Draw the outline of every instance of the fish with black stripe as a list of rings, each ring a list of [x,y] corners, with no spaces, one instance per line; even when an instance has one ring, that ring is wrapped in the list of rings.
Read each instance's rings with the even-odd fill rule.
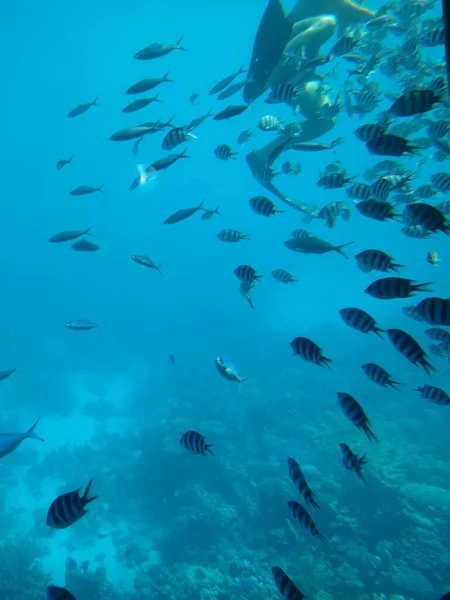
[[[450,405],[450,398],[449,394],[439,387],[427,385],[421,385],[413,391],[419,392],[422,397],[436,404],[441,405]]]
[[[340,405],[344,413],[347,417],[357,428],[362,430],[366,435],[370,442],[378,440],[371,428],[370,422],[365,412],[360,404],[354,397],[347,393],[338,392],[337,394]]]
[[[446,342],[450,343],[450,332],[440,328],[430,328],[424,331],[427,336],[436,341],[442,342]]]
[[[210,448],[214,445],[210,444],[207,444],[205,436],[193,430],[189,430],[183,434],[180,440],[180,444],[192,454],[200,454],[204,456],[208,454],[213,454]]]
[[[388,329],[387,332],[389,338],[395,349],[414,365],[423,367],[429,376],[432,371],[436,371],[435,367],[427,361],[425,351],[413,337],[404,331],[399,329]]]
[[[213,454],[211,447],[215,444],[207,444],[205,436],[198,432],[191,429],[187,431],[181,436],[180,443],[187,450],[192,454],[201,454],[205,456],[208,454]]]
[[[367,482],[364,477],[362,472],[362,468],[367,462],[366,454],[359,456],[352,451],[348,445],[344,443],[340,443],[341,453],[342,451],[343,464],[346,469],[352,471],[365,483]]]
[[[375,333],[378,337],[382,338],[381,333],[385,331],[378,327],[374,318],[362,309],[351,307],[348,308],[340,309],[339,313],[344,322],[349,326],[363,333],[367,333],[371,332]]]
[[[291,511],[294,518],[308,531],[315,537],[322,540],[325,540],[324,536],[320,533],[314,521],[307,510],[299,503],[296,501],[289,501],[287,504]]]
[[[89,503],[97,499],[100,496],[96,495],[89,498],[90,489],[93,482],[93,478],[91,478],[83,495],[79,496],[81,488],[71,492],[65,493],[57,497],[51,504],[48,511],[46,521],[47,526],[57,529],[64,529],[70,526],[83,517],[88,512],[85,508]]]
[[[264,196],[256,196],[249,199],[249,203],[251,208],[256,214],[267,217],[279,214],[284,212],[284,211],[277,209],[274,203],[268,198]]]
[[[450,326],[450,299],[437,297],[428,297],[419,302],[414,308],[414,315],[417,320],[426,322],[431,325]]]
[[[400,216],[395,210],[394,206],[386,202],[382,202],[372,199],[368,199],[356,203],[356,208],[361,215],[368,218],[382,222],[389,220],[397,220]]]
[[[444,214],[439,209],[432,205],[425,203],[415,203],[406,206],[403,213],[403,219],[407,225],[421,225],[425,230],[433,232],[441,231],[447,235],[450,235],[450,226]]]
[[[246,240],[250,239],[250,234],[245,234],[240,232],[236,230],[227,229],[219,232],[216,237],[223,242],[236,243],[242,240]]]
[[[272,573],[274,581],[280,593],[285,600],[302,600],[306,597],[304,595],[297,587],[284,571],[278,566],[274,566],[272,569]]]
[[[366,143],[366,147],[371,154],[382,156],[402,156],[406,154],[415,154],[419,147],[411,144],[409,140],[398,135],[392,134],[384,134]]]
[[[303,497],[308,505],[314,508],[320,509],[320,507],[316,501],[315,496],[308,484],[304,475],[299,465],[293,458],[289,457],[287,463],[288,461],[289,472],[289,476],[291,480],[296,487],[298,491]]]
[[[250,266],[243,264],[245,265],[240,265],[234,269],[234,273],[237,278],[241,281],[257,281],[263,276],[258,274],[256,270]]]
[[[298,280],[291,274],[287,271],[282,269],[276,269],[272,271],[272,276],[278,281],[285,284],[293,284],[297,282]]]
[[[330,364],[332,360],[324,356],[320,347],[307,337],[296,337],[291,341],[290,345],[295,354],[299,356],[307,362],[311,362],[319,366],[325,366],[331,369]]]
[[[365,289],[365,293],[375,298],[387,300],[391,299],[406,298],[415,295],[415,292],[423,292],[427,293],[432,291],[425,286],[433,285],[433,282],[429,282],[420,284],[414,284],[413,280],[397,277],[385,277],[374,281]]]
[[[371,381],[377,384],[382,387],[390,386],[397,391],[401,391],[395,386],[402,384],[399,382],[393,381],[389,373],[384,369],[378,365],[374,363],[366,363],[362,365],[362,370]]]
[[[435,104],[440,101],[440,97],[433,89],[419,89],[417,90],[412,90],[405,93],[395,100],[389,110],[390,113],[398,117],[408,117],[419,114],[422,114],[433,109]]]

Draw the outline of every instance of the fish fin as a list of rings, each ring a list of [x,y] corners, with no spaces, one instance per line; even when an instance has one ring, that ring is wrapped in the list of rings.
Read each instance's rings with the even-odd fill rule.
[[[393,263],[390,265],[390,269],[397,273],[399,272],[398,269],[401,268],[405,267],[405,265]]]
[[[177,114],[173,114],[170,118],[164,125],[166,127],[171,127],[173,128],[172,122],[176,115]]]
[[[349,257],[343,252],[343,248],[350,245],[354,243],[354,241],[351,241],[334,247],[334,250],[343,256],[344,258],[349,259]]]
[[[40,418],[39,417],[36,421],[28,431],[27,430],[26,437],[28,438],[35,439],[40,441],[45,442],[45,440],[36,434],[35,435],[34,430],[38,424],[40,420]]]
[[[210,448],[214,446],[214,444],[206,444],[205,447],[205,456],[208,453],[212,455],[214,455],[213,451]]]
[[[434,284],[434,282],[426,282],[428,283],[418,284],[412,285],[412,289],[415,293],[415,291],[424,292],[430,292],[433,290],[427,289],[426,290],[425,286],[430,286]]]
[[[399,385],[405,385],[402,382],[390,381],[389,380],[388,385],[394,389],[399,392],[401,392],[402,391],[395,386]]]
[[[90,489],[93,482],[93,478],[91,478],[82,497],[81,498],[81,502],[82,506],[84,506],[93,501],[99,497],[99,495],[97,495],[90,497],[89,496]]]
[[[182,41],[184,37],[183,35],[177,42],[176,44],[176,48],[180,50],[185,51],[187,52],[188,50],[182,46],[181,45]]]

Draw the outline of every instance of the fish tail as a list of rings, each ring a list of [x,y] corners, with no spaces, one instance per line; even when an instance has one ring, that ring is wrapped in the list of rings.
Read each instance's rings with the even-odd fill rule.
[[[102,193],[102,194],[106,195],[104,191],[103,190],[103,185],[105,184],[101,184],[97,190],[97,191]]]
[[[162,102],[159,98],[159,91],[156,95],[155,97],[154,95],[153,101],[158,103],[162,103]]]
[[[203,208],[204,203],[205,199],[203,198],[200,204],[198,205],[197,210],[199,210]]]
[[[170,76],[170,68],[166,73],[163,78],[163,81],[168,82],[174,82],[174,80],[170,79],[169,74]]]
[[[326,366],[329,370],[333,370],[332,369],[330,365],[332,361],[333,360],[327,357],[323,356],[322,356],[320,361],[320,365],[322,366]]]
[[[354,241],[351,241],[337,246],[333,249],[336,251],[344,257],[344,258],[349,259],[349,257],[343,252],[343,248],[348,246],[354,243]]]
[[[218,215],[219,216],[223,216],[220,212],[219,210],[220,206],[219,204],[214,211],[214,213]]]
[[[247,240],[251,239],[251,234],[241,234],[240,238],[242,239],[240,240]]]
[[[176,115],[177,114],[173,114],[170,118],[165,124],[166,128],[168,126],[172,126],[172,122]]]
[[[95,235],[91,233],[90,234],[90,230],[91,230],[93,226],[89,226],[86,230],[83,231],[83,235]]]
[[[190,158],[190,157],[186,155],[186,153],[187,149],[185,147],[181,153],[179,157],[182,158]]]
[[[244,65],[241,65],[238,71],[238,75],[244,73],[248,72],[246,71],[248,70],[244,68]]]
[[[83,507],[84,506],[93,501],[99,497],[99,495],[97,495],[90,497],[89,496],[90,489],[93,482],[93,478],[91,478],[81,499],[81,503]]]
[[[95,326],[99,331],[100,329],[100,325],[103,323],[101,322],[97,323]]]
[[[399,392],[401,392],[401,390],[397,387],[395,386],[402,385],[404,384],[402,382],[390,381],[388,383],[389,387],[390,386],[395,390]]]
[[[394,272],[399,273],[399,270],[397,269],[403,268],[406,266],[401,264],[392,263],[390,266],[390,267]]]
[[[371,441],[378,441],[378,439],[371,429],[369,425],[367,423],[364,428],[363,426],[363,430],[366,435],[371,443],[373,442]]]
[[[74,159],[75,155],[75,154],[73,155],[68,159],[67,164],[68,164],[72,165],[72,160]]]
[[[415,291],[424,292],[431,292],[432,290],[426,288],[425,286],[429,286],[434,285],[434,282],[426,282],[428,283],[417,284],[413,284],[412,287],[412,291],[417,292]]]
[[[162,265],[163,266],[162,262],[160,265],[155,266],[156,269],[158,273],[162,276],[163,276],[163,274],[161,270]]]
[[[98,103],[98,100],[99,96],[97,96],[92,103],[93,107],[94,106],[102,107],[102,105]]]
[[[184,36],[183,36],[177,41],[176,45],[176,48],[180,50],[185,51],[187,52],[188,50],[182,46],[181,45],[181,44],[183,40]]]
[[[429,375],[431,375],[431,371],[437,371],[435,367],[424,358],[423,357],[419,364],[421,364],[421,365],[427,373]]]
[[[35,435],[34,430],[38,424],[40,420],[40,418],[39,417],[36,421],[28,431],[27,430],[26,437],[28,438],[35,439],[40,441],[45,442],[45,440],[36,434]]]
[[[214,455],[213,451],[210,448],[214,446],[214,444],[206,444],[205,446],[205,450],[204,454],[210,453],[208,454]]]
[[[252,376],[246,376],[248,377],[243,377],[239,379],[239,384],[240,384],[245,381],[252,378]]]
[[[376,326],[374,326],[373,330],[376,335],[381,339],[383,339],[383,336],[380,334],[385,332],[386,331]]]

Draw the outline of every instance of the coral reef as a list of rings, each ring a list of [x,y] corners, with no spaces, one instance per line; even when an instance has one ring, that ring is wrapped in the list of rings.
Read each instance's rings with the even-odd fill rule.
[[[2,600],[30,600],[30,598],[44,598],[46,587],[50,582],[50,576],[45,574],[38,559],[45,553],[42,547],[26,538],[9,538],[0,543],[0,592]]]

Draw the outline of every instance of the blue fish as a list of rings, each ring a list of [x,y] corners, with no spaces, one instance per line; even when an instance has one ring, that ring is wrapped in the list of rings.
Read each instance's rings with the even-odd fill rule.
[[[45,440],[34,433],[34,430],[40,420],[38,419],[31,428],[27,431],[23,433],[0,433],[0,459],[10,454],[17,449],[20,444],[27,438],[34,439],[44,442]]]
[[[241,383],[251,377],[240,377],[233,365],[231,361],[225,357],[215,357],[215,364],[217,369],[222,376],[229,381]]]

